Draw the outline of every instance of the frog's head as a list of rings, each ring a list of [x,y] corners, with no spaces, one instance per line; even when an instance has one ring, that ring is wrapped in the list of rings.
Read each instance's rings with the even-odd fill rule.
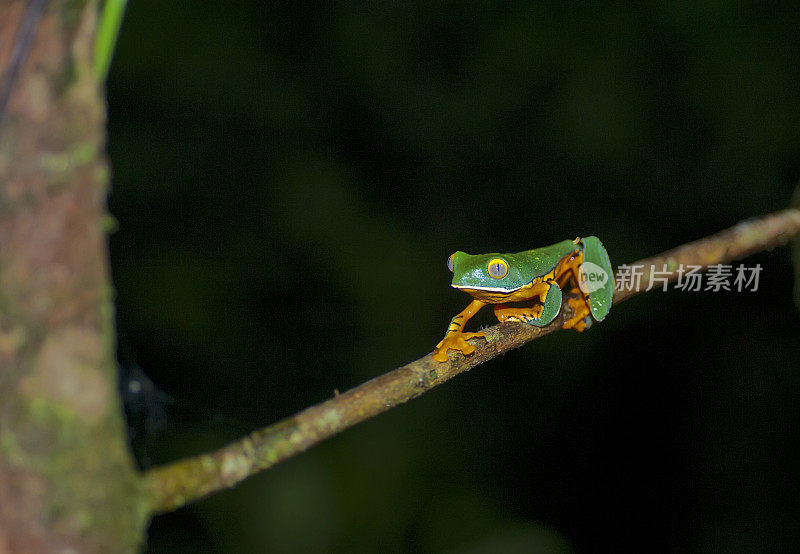
[[[471,255],[464,252],[457,251],[448,258],[448,267],[453,274],[452,287],[466,291],[475,290],[491,292],[506,293],[512,292],[528,284],[531,280],[530,274],[523,275],[521,271],[521,265],[513,254],[487,254]]]

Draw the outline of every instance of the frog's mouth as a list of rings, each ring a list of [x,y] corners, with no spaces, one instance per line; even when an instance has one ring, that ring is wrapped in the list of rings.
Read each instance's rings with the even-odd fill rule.
[[[450,285],[454,288],[465,291],[471,291],[469,290],[489,292],[504,293],[506,294],[518,291],[525,287],[523,286],[508,289],[503,287],[491,287],[471,285],[458,285],[454,283]]]

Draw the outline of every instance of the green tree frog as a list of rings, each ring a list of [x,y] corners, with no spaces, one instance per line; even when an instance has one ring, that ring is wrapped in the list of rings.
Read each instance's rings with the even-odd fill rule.
[[[512,254],[486,254],[472,255],[457,251],[448,258],[448,267],[453,274],[452,286],[471,295],[474,300],[461,312],[452,318],[444,338],[437,344],[433,359],[440,362],[448,361],[448,349],[461,351],[465,355],[471,354],[476,348],[466,340],[476,337],[484,337],[483,333],[464,333],[466,322],[486,304],[494,304],[494,314],[500,322],[520,321],[537,326],[546,326],[558,315],[562,304],[562,287],[569,285],[568,292],[579,296],[566,299],[575,313],[562,327],[582,332],[591,325],[592,319],[602,321],[611,308],[614,286],[613,273],[607,252],[597,237],[589,237],[566,240],[549,246]],[[507,302],[531,302],[523,307],[508,307]]]

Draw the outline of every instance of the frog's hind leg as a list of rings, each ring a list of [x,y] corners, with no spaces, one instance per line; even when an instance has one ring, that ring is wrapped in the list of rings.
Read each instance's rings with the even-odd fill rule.
[[[544,297],[541,304],[536,304],[530,307],[522,308],[510,308],[503,304],[497,305],[494,309],[495,315],[500,322],[516,321],[520,321],[537,326],[544,326],[550,323],[556,316],[560,310],[562,299],[562,293],[560,288],[554,280],[548,280],[544,285],[539,296],[540,299]]]
[[[569,292],[581,298],[568,298],[568,303],[575,313],[564,325],[565,329],[573,328],[578,331],[582,331],[591,326],[592,320],[601,321],[605,318],[611,306],[614,286],[613,273],[607,253],[599,239],[593,235],[580,240],[582,248],[563,260],[557,269],[557,280],[562,287],[570,281],[574,284]]]
[[[588,295],[583,292],[579,286],[580,274],[580,267],[584,261],[584,255],[583,251],[577,251],[570,256],[564,258],[557,268],[556,275],[556,279],[561,287],[566,287],[569,285],[568,291],[571,296],[567,298],[567,304],[572,308],[574,315],[564,323],[563,329],[574,329],[581,332],[590,327],[592,322],[590,305]],[[577,294],[578,298],[574,297]]]
[[[584,271],[588,277],[592,277],[584,288],[590,288],[588,295],[589,306],[594,319],[601,322],[610,310],[613,298],[613,292],[615,287],[613,273],[608,254],[599,239],[593,236],[582,238],[584,263]]]

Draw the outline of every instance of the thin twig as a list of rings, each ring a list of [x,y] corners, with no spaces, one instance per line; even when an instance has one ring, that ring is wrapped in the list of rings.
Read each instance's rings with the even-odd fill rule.
[[[560,314],[549,326],[540,328],[520,323],[499,324],[485,330],[486,340],[473,340],[477,349],[469,357],[453,352],[446,363],[435,362],[430,355],[382,375],[275,424],[259,430],[214,452],[174,462],[148,471],[144,476],[153,513],[170,511],[209,495],[232,487],[243,480],[275,465],[346,429],[410,400],[461,373],[532,340],[559,330],[572,313],[566,301]],[[649,283],[650,270],[667,272],[658,275],[674,282],[678,277],[678,266],[698,265],[704,268],[742,258],[758,251],[771,249],[800,233],[800,210],[789,209],[756,219],[742,222],[731,228],[711,236],[630,265],[643,267],[642,288],[615,292],[614,305],[619,303],[644,290]]]

